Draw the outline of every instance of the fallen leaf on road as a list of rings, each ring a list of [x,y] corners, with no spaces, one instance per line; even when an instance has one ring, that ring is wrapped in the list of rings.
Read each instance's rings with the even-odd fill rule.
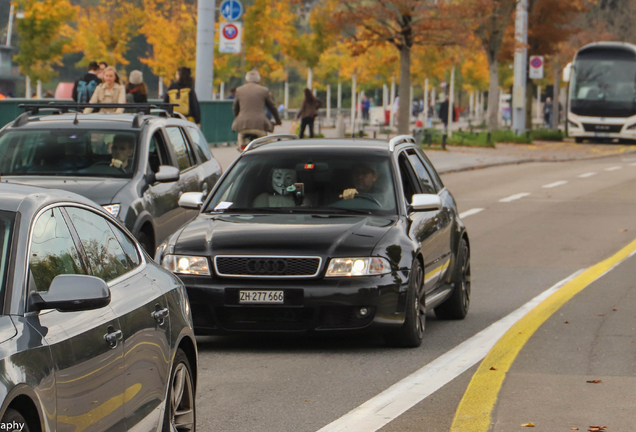
[[[629,230],[625,229],[619,229],[619,232],[626,232]]]
[[[603,314],[599,314],[596,316],[606,316]]]
[[[591,427],[587,430],[590,431],[594,432],[599,431],[604,431],[606,430],[608,426],[589,426]]]
[[[570,324],[570,322],[568,321],[563,322],[566,324]]]
[[[571,430],[579,430],[579,428],[577,427],[571,427]]]
[[[613,311],[618,311],[618,308],[613,308]]]
[[[522,424],[521,427],[534,427],[536,426],[532,423],[524,423],[526,424]]]
[[[305,400],[305,402],[310,402],[310,400]]]
[[[585,382],[589,383],[600,383],[603,381],[601,380],[589,380]]]
[[[497,368],[495,368],[494,366],[489,369],[491,370],[497,370]]]

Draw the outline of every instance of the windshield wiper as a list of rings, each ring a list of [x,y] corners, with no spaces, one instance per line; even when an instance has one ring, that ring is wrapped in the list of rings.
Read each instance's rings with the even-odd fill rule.
[[[356,214],[371,215],[373,214],[370,210],[352,209],[331,208],[293,207],[275,207],[271,208],[267,207],[261,208],[230,208],[220,210],[209,210],[204,213],[250,213],[255,214],[259,213],[288,214],[300,213],[305,214]]]

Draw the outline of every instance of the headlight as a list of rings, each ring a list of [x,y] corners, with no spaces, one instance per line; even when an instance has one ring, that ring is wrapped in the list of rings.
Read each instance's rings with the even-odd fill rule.
[[[206,257],[187,256],[175,255],[166,255],[163,259],[161,263],[162,266],[172,272],[178,274],[205,275],[210,275],[208,261]]]
[[[109,205],[103,205],[102,207],[114,217],[117,218],[119,214],[121,206],[120,204],[113,204]]]
[[[355,276],[378,275],[390,273],[391,269],[389,262],[383,258],[332,258],[327,269],[326,277],[346,277]]]
[[[628,130],[635,130],[636,128],[636,124],[634,124],[629,126],[625,129]]]

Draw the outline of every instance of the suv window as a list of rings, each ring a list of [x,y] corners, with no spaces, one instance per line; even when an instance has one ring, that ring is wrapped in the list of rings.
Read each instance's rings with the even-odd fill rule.
[[[156,174],[159,170],[159,166],[164,165],[170,165],[169,159],[167,155],[165,141],[163,136],[160,130],[157,130],[152,136],[149,147],[149,163],[151,170]]]
[[[407,152],[408,158],[416,174],[419,181],[421,187],[422,193],[433,194],[437,193],[435,186],[431,177],[426,168],[414,150],[408,150]]]
[[[47,211],[40,216],[33,227],[29,262],[30,268],[29,290],[48,291],[51,283],[56,276],[66,274],[80,274],[85,275],[86,271],[80,259],[79,254],[68,227],[60,210],[56,208]]]
[[[180,128],[176,127],[168,127],[166,129],[170,142],[172,145],[176,156],[179,169],[183,171],[189,168],[193,165],[194,158],[189,148]]]
[[[199,129],[193,126],[189,126],[188,129],[189,134],[194,144],[195,151],[202,162],[206,162],[212,158],[212,154],[208,145],[202,134],[200,133]]]
[[[81,241],[88,260],[93,275],[102,279],[108,282],[126,273],[134,268],[133,264],[128,258],[106,219],[90,211],[74,207],[68,207],[66,210],[69,215]]]

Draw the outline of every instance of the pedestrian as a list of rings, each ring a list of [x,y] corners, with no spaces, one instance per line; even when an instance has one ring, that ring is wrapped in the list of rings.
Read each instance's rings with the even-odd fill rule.
[[[126,103],[126,92],[114,67],[109,66],[104,71],[104,82],[97,86],[89,102],[91,104],[113,103],[124,104]],[[115,113],[119,114],[124,112],[124,107],[120,108],[103,108],[99,109],[99,112],[104,113]],[[89,113],[93,112],[93,108],[88,107],[84,109],[84,113]]]
[[[272,118],[273,120],[273,115],[269,108],[266,106],[265,108],[266,118],[271,122]],[[269,96],[271,100],[274,100],[272,91],[269,91]]]
[[[227,97],[226,99],[231,100],[235,100],[236,98],[236,93],[237,89],[235,87],[231,89],[230,93]]]
[[[362,96],[361,107],[363,121],[367,122],[369,121],[370,101],[363,92]]]
[[[148,94],[147,86],[143,80],[143,75],[141,71],[137,70],[133,70],[129,76],[129,82],[127,87],[126,102],[129,103],[148,103],[147,93]]]
[[[272,99],[267,88],[260,85],[261,77],[257,70],[248,71],[245,77],[246,84],[238,88],[236,94],[236,98],[233,104],[234,120],[232,124],[232,130],[238,133],[238,146],[241,151],[246,147],[249,142],[250,136],[257,137],[263,137],[274,130],[274,126],[281,124],[280,116]],[[268,107],[276,120],[274,125],[265,117],[265,108]]]
[[[427,128],[431,129],[433,126],[433,120],[435,109],[434,105],[431,103],[432,104],[428,107],[427,116]]]
[[[301,108],[297,116],[301,121],[300,133],[299,138],[304,138],[305,129],[308,125],[310,138],[314,138],[314,121],[318,114],[318,110],[321,104],[321,102],[315,97],[313,95],[310,89],[306,88],[304,91],[304,97]]]
[[[439,114],[441,120],[444,126],[444,130],[446,131],[448,130],[449,114],[449,96],[447,95],[446,94],[444,102],[440,105]]]
[[[200,106],[194,88],[194,83],[191,74],[191,69],[187,67],[183,66],[178,68],[175,77],[175,81],[170,86],[164,97],[164,102],[177,104],[179,105],[174,107],[174,111],[182,114],[191,121],[200,125],[201,119]]]
[[[553,109],[553,105],[550,97],[547,97],[543,108],[544,119],[545,127],[549,128],[549,126],[550,128],[552,123]]]
[[[280,118],[281,116],[281,119],[284,114],[285,110],[285,106],[282,102],[278,107],[278,110],[277,108]]]
[[[99,67],[96,62],[93,61],[89,63],[87,74],[75,81],[72,92],[72,96],[73,100],[79,103],[88,103],[90,100],[97,86],[102,83],[102,79],[98,78]]]
[[[106,62],[102,61],[100,61],[98,66],[99,68],[97,72],[97,76],[101,79],[103,80],[104,72],[108,65]]]

